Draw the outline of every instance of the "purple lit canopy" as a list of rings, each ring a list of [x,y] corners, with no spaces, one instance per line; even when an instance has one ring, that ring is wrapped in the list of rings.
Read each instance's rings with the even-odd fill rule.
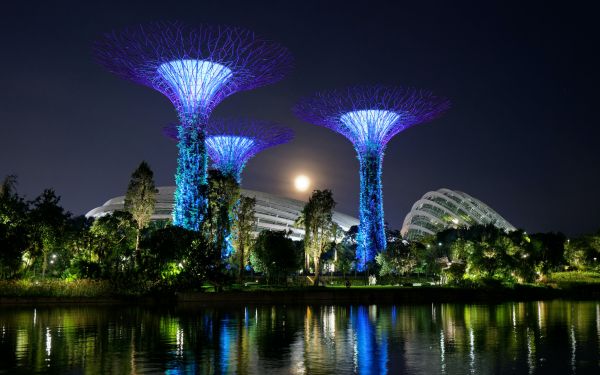
[[[225,174],[233,176],[239,183],[241,179],[241,173],[247,161],[263,150],[281,144],[289,142],[293,139],[293,131],[287,128],[271,122],[252,119],[243,119],[211,119],[206,128],[206,148],[212,162],[213,167]],[[175,140],[178,138],[177,124],[170,124],[165,127],[163,131],[165,135]]]
[[[358,86],[345,89],[320,92],[313,96],[306,98],[296,105],[294,112],[302,120],[331,129],[343,135],[352,142],[358,153],[373,147],[381,151],[393,136],[414,125],[432,120],[444,113],[449,107],[450,103],[446,98],[435,96],[429,91],[410,88],[379,85],[372,86]]]
[[[178,22],[156,23],[134,27],[118,32],[107,34],[95,44],[95,53],[97,61],[113,73],[121,77],[156,89],[169,98],[176,107],[182,121],[188,122],[192,118],[200,115],[202,121],[206,121],[212,109],[228,96],[239,91],[248,90],[279,81],[292,69],[292,57],[288,50],[279,44],[256,36],[253,32],[237,27],[200,25],[191,27]]]
[[[236,27],[202,25],[191,27],[176,22],[172,23],[158,23],[135,27],[116,33],[107,34],[95,44],[95,52],[98,62],[120,77],[154,88],[167,96],[176,107],[181,124],[178,128],[178,164],[175,178],[177,186],[174,199],[173,224],[192,230],[199,230],[206,208],[206,199],[203,187],[207,182],[207,157],[205,147],[205,127],[212,111],[224,98],[238,91],[247,90],[278,81],[292,68],[292,58],[288,50],[276,43],[258,37],[252,32]]]
[[[381,178],[383,155],[386,145],[392,137],[413,125],[435,119],[448,109],[450,104],[446,98],[438,97],[427,91],[401,87],[381,86],[364,86],[319,93],[299,102],[294,109],[297,116],[305,121],[328,128],[342,134],[352,142],[357,153],[359,161],[360,187],[359,228],[357,239],[357,267],[360,271],[368,270],[375,258],[376,254],[385,250],[386,246],[385,227]]]

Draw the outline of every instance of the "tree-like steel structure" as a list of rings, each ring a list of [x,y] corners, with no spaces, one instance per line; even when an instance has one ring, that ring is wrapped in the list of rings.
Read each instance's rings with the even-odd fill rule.
[[[202,25],[194,27],[175,22],[143,25],[105,35],[95,43],[95,53],[97,61],[118,76],[150,87],[164,94],[175,105],[180,123],[178,130],[178,144],[179,152],[176,179],[175,203],[173,213],[173,224],[192,230],[198,230],[206,208],[205,192],[207,180],[207,159],[205,147],[205,128],[212,111],[220,102],[230,95],[239,91],[248,90],[279,81],[292,69],[292,58],[290,52],[279,44],[259,37],[250,31],[235,27]]]
[[[366,269],[377,253],[383,251],[386,245],[381,177],[383,156],[387,144],[392,137],[411,126],[437,118],[449,108],[450,102],[446,98],[435,96],[427,91],[409,88],[376,85],[372,86],[352,87],[347,89],[322,92],[302,100],[294,108],[295,114],[302,120],[331,129],[343,135],[352,142],[357,153],[359,162],[360,184],[359,230],[357,238],[357,252],[358,268],[361,272]]]
[[[236,182],[238,189],[241,182],[241,174],[248,160],[264,149],[288,142],[293,139],[293,130],[270,122],[245,118],[243,119],[210,119],[206,127],[206,150],[212,162],[212,167],[220,172],[223,176]],[[223,259],[229,257],[233,252],[231,230],[235,217],[235,202],[232,206],[223,207],[227,213],[227,220],[219,223],[218,240]],[[163,133],[170,138],[178,141],[179,133],[177,124],[171,124],[163,128]]]
[[[223,175],[233,177],[239,184],[241,180],[241,174],[247,162],[258,153],[268,148],[290,142],[293,138],[294,134],[292,130],[271,122],[245,118],[228,118],[226,119],[211,119],[206,126],[206,149],[212,163],[213,168],[219,170]],[[173,139],[178,140],[178,124],[169,124],[164,129],[164,134]]]

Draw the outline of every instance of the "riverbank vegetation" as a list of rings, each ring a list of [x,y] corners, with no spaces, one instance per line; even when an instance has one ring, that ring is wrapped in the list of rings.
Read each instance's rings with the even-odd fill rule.
[[[276,290],[283,288],[303,288],[311,285],[333,287],[362,286],[373,284],[394,287],[434,287],[488,288],[536,285],[567,289],[583,285],[600,288],[600,232],[569,238],[560,233],[527,233],[521,230],[505,232],[491,225],[449,229],[418,241],[405,241],[397,230],[387,230],[387,250],[376,257],[365,272],[357,272],[355,266],[357,227],[344,231],[332,221],[332,211],[336,205],[330,190],[314,191],[296,224],[306,232],[305,241],[293,242],[286,232],[255,232],[254,199],[239,196],[239,187],[217,172],[210,173],[208,211],[201,231],[195,232],[172,226],[166,221],[149,221],[154,208],[156,191],[149,166],[143,162],[133,174],[127,191],[125,209],[96,219],[72,215],[61,207],[59,196],[51,189],[44,190],[38,197],[28,201],[17,193],[17,178],[8,175],[0,187],[0,296],[53,296],[57,297],[136,296],[155,294],[172,294],[177,291]]]

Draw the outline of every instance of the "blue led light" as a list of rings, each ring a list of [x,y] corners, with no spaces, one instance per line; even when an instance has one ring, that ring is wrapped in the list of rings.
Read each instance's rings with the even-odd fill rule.
[[[348,112],[340,116],[340,121],[346,126],[345,134],[354,144],[363,146],[374,145],[379,146],[385,144],[385,138],[396,122],[400,119],[400,115],[394,111],[382,110],[372,110],[360,110]]]
[[[338,130],[352,141],[357,152],[359,161],[360,185],[359,214],[360,224],[357,239],[358,244],[357,249],[358,270],[363,271],[368,268],[368,263],[373,261],[377,253],[385,250],[386,245],[381,177],[383,153],[386,143],[387,136],[401,118],[399,114],[393,111],[376,109],[348,111],[341,115],[339,120],[344,125]]]
[[[228,82],[232,76],[232,71],[225,66],[214,62],[203,60],[184,59],[182,60],[175,60],[161,64],[157,70],[158,75],[170,85],[176,96],[183,112],[187,114],[193,114],[208,107],[220,88]]]
[[[206,147],[209,155],[215,168],[224,174],[233,176],[239,184],[241,177],[241,173],[246,163],[254,154],[255,140],[248,137],[225,135],[211,136],[206,138]]]
[[[435,96],[429,91],[410,88],[379,85],[350,87],[345,89],[322,92],[302,100],[295,106],[294,111],[301,119],[330,129],[343,135],[353,143],[360,165],[360,200],[359,212],[360,222],[357,238],[357,269],[362,272],[369,269],[377,254],[385,250],[386,245],[381,177],[383,156],[387,143],[398,133],[412,126],[437,118],[449,108],[450,103],[446,98]]]
[[[169,84],[179,105],[182,124],[178,129],[179,137],[178,147],[179,151],[176,181],[175,203],[173,213],[173,219],[174,225],[197,231],[203,219],[206,206],[206,200],[203,193],[206,183],[206,175],[207,161],[204,142],[205,138],[204,128],[205,124],[198,124],[198,115],[206,112],[218,91],[232,76],[232,71],[224,65],[204,60],[182,59],[163,63],[157,69],[157,75]]]
[[[184,228],[190,230],[198,231],[203,220],[207,204],[206,198],[204,192],[206,188],[207,180],[206,170],[207,166],[207,156],[205,151],[204,136],[203,131],[197,128],[191,127],[179,126],[178,131],[179,135],[178,148],[179,149],[177,171],[175,177],[177,188],[175,192],[175,201],[173,211],[173,224]]]

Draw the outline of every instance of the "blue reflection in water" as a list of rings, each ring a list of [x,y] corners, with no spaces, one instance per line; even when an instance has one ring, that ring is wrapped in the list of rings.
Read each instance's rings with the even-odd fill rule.
[[[353,308],[351,308],[351,314],[352,324],[356,339],[356,347],[357,369],[360,374],[379,374],[387,372],[387,337],[383,336],[379,341],[382,345],[379,347],[374,325],[374,322],[369,319],[369,311],[367,306],[358,306],[356,314],[352,313]]]
[[[168,311],[137,308],[94,307],[38,308],[37,312],[30,308],[0,308],[0,374],[35,373],[164,373],[168,374],[229,373],[269,375],[295,373],[300,374],[341,373],[378,374],[382,373],[463,374],[509,373],[514,374],[598,374],[600,351],[600,304],[596,302],[552,301],[537,303],[486,305],[443,304],[439,305],[377,306],[253,306],[222,308],[189,307]]]
[[[227,328],[228,319],[224,318],[221,322],[220,333],[220,369],[222,373],[227,373],[229,365],[230,358],[231,342],[230,333]]]

